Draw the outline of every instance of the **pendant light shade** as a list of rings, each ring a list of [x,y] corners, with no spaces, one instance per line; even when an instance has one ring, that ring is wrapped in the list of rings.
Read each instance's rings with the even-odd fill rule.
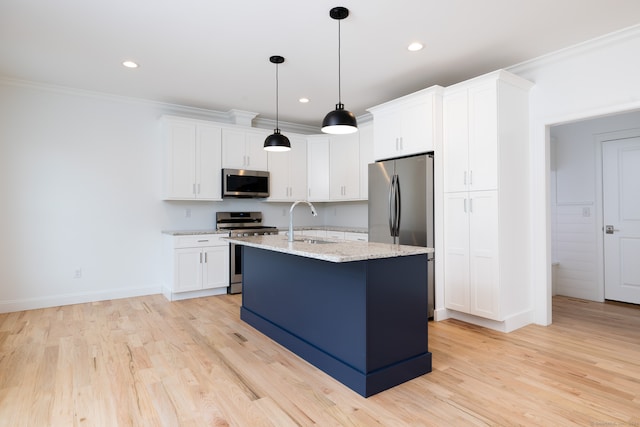
[[[270,56],[270,62],[276,65],[276,127],[273,134],[269,135],[265,140],[263,148],[268,151],[279,152],[289,151],[291,148],[290,141],[285,135],[281,134],[279,127],[278,114],[279,116],[278,105],[278,65],[284,62],[284,57],[280,56]]]
[[[338,21],[338,88],[339,100],[336,105],[336,109],[328,113],[325,117],[322,124],[321,132],[332,134],[349,134],[357,131],[357,121],[353,113],[344,109],[344,105],[341,100],[341,73],[340,69],[341,63],[341,44],[340,21],[349,16],[349,9],[342,7],[335,7],[330,10],[330,17]]]

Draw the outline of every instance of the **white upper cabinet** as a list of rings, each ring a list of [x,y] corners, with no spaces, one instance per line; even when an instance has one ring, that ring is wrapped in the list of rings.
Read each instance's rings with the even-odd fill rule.
[[[307,137],[307,183],[308,187],[307,198],[310,201],[328,201],[330,190],[329,167],[330,158],[329,151],[329,144],[330,146],[329,136],[321,135],[313,135]]]
[[[374,160],[380,160],[433,151],[436,146],[436,141],[441,138],[442,120],[442,100],[443,88],[439,86],[434,86],[368,109],[374,115]]]
[[[493,190],[499,188],[500,179],[510,180],[514,176],[509,172],[519,173],[518,168],[527,166],[521,162],[510,162],[508,157],[515,155],[517,159],[521,159],[527,147],[528,136],[527,132],[528,90],[531,83],[504,71],[500,71],[473,80],[468,83],[459,84],[447,89],[443,102],[443,120],[444,192]]]
[[[303,200],[307,199],[307,143],[305,138],[288,135],[291,146],[291,150],[286,152],[268,152],[268,163],[270,175],[270,196],[267,201],[288,201]]]
[[[162,120],[164,137],[165,164],[164,179],[164,198],[168,200],[221,200],[221,128],[205,122],[174,117],[164,116]]]
[[[226,128],[222,130],[222,168],[244,169],[264,171],[268,171],[268,158],[267,151],[264,150],[264,141],[270,132],[266,130],[258,129],[230,129]]]
[[[334,135],[330,136],[329,152],[330,152],[329,172],[330,180],[330,200],[356,200],[360,198],[360,175],[359,138],[360,132],[346,135]]]

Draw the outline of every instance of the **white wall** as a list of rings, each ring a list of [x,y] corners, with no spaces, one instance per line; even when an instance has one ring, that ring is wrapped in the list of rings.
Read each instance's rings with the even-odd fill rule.
[[[511,71],[535,83],[531,93],[531,182],[532,230],[532,300],[534,311],[534,321],[539,324],[551,324],[551,260],[550,175],[550,126],[585,118],[640,108],[640,55],[640,25],[579,46],[509,68]]]
[[[0,80],[0,298],[0,312],[145,294],[159,293],[161,286],[161,229],[213,229],[217,210],[262,210],[268,225],[287,226],[289,204],[260,202],[255,200],[235,200],[219,202],[170,202],[161,200],[162,162],[160,115],[184,112],[181,108],[83,92]],[[296,211],[296,225],[323,225],[326,215],[321,203],[318,218],[301,208]],[[76,270],[81,270],[81,278],[75,278]]]

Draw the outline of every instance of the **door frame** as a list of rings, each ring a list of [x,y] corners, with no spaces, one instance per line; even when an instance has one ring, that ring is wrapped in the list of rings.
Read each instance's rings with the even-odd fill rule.
[[[605,271],[604,266],[605,262],[604,243],[604,205],[603,182],[604,178],[603,173],[603,154],[604,144],[608,142],[625,139],[640,137],[640,128],[629,129],[607,132],[594,135],[595,146],[596,172],[596,210],[597,251],[598,267],[598,295],[600,303],[605,301]]]

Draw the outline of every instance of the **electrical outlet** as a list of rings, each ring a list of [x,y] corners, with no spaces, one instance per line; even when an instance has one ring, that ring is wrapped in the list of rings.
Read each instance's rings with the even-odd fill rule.
[[[82,269],[76,269],[74,273],[74,279],[78,279],[82,278]]]
[[[190,218],[191,216],[191,210],[190,208],[186,208],[185,211],[185,218]]]
[[[582,210],[582,216],[585,217],[590,217],[591,215],[590,208],[588,207],[583,207]]]

